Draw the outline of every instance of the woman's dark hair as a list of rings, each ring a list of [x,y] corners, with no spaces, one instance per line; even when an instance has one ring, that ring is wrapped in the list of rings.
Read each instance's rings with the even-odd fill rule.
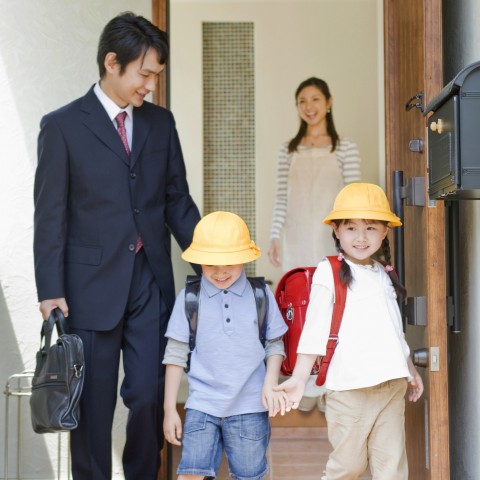
[[[299,94],[305,87],[312,86],[320,90],[325,97],[327,101],[332,97],[328,86],[325,81],[315,77],[311,77],[301,83],[297,88],[295,95],[295,101],[297,102]],[[339,136],[335,128],[333,118],[333,114],[330,108],[326,115],[327,127],[327,132],[330,137],[332,146],[331,152],[335,151],[339,138]],[[295,137],[288,143],[288,152],[291,153],[297,150],[298,146],[305,135],[307,130],[307,124],[304,120],[300,118],[300,127]]]
[[[100,38],[97,53],[97,61],[99,69],[100,78],[103,78],[106,72],[104,63],[106,55],[110,52],[116,53],[116,59],[120,67],[120,74],[123,74],[128,64],[145,55],[150,48],[156,50],[160,64],[165,64],[168,58],[169,48],[167,34],[154,25],[148,20],[141,16],[137,16],[131,12],[125,12],[115,17],[105,26]]]
[[[395,290],[397,298],[400,303],[404,301],[407,295],[406,289],[399,281],[397,274],[393,271],[389,271],[388,274]],[[343,261],[339,273],[339,277],[342,284],[350,286],[353,280],[351,269],[347,262]],[[386,265],[391,265],[391,260],[390,244],[387,236],[385,237],[382,243],[381,252],[379,249],[379,253],[383,258]],[[338,253],[344,253],[339,240],[336,236],[334,231],[332,232],[332,236],[335,242],[335,248]],[[348,222],[350,220],[334,220],[334,222],[337,227],[344,223]],[[380,222],[382,223],[387,224],[387,222]]]

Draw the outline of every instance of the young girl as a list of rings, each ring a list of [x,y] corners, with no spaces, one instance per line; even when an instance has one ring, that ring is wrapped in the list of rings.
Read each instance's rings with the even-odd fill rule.
[[[353,183],[343,188],[337,196],[333,209],[323,222],[331,225],[338,255],[343,262],[340,272],[340,281],[348,285],[346,304],[339,333],[339,340],[326,377],[326,416],[329,440],[333,447],[326,468],[326,480],[355,480],[364,472],[369,464],[374,480],[408,480],[408,468],[405,446],[404,415],[404,395],[409,384],[409,400],[417,401],[423,393],[423,383],[409,356],[410,351],[404,337],[397,299],[403,299],[406,293],[392,271],[390,249],[387,235],[389,228],[401,225],[400,219],[392,212],[385,194],[379,186],[365,183]],[[299,344],[297,361],[292,377],[277,388],[287,393],[290,408],[297,408],[315,359],[325,354],[330,329],[334,298],[334,283],[332,271],[328,261],[322,260],[318,266],[313,280],[306,322]],[[384,256],[386,267],[372,258],[376,253]]]

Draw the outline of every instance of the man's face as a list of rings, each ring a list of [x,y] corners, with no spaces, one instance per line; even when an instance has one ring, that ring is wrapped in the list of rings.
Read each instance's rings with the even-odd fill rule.
[[[128,64],[124,72],[120,75],[120,66],[116,61],[116,56],[113,52],[106,55],[105,62],[107,72],[100,82],[101,86],[104,91],[119,107],[123,108],[130,104],[137,108],[142,105],[146,95],[154,91],[157,82],[158,76],[166,66],[159,63],[157,52],[151,48],[142,56]]]

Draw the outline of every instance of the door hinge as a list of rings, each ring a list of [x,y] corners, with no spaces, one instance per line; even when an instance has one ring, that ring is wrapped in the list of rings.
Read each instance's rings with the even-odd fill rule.
[[[421,326],[427,326],[427,319],[426,296],[421,296],[419,297],[408,297],[406,303],[404,310],[408,325]]]
[[[426,194],[425,193],[425,177],[413,177],[407,178],[407,183],[402,187],[401,191],[401,195],[405,200],[405,204],[408,206],[419,206],[424,207],[425,205]]]
[[[425,108],[424,103],[424,94],[423,92],[419,92],[408,100],[405,106],[406,111],[408,111],[412,109],[413,108],[420,109],[423,113]]]

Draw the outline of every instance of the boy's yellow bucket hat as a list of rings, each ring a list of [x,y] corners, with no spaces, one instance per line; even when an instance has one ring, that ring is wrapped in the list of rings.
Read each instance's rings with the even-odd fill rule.
[[[202,218],[195,228],[191,245],[182,253],[182,258],[190,263],[208,265],[236,265],[250,262],[260,257],[260,250],[251,239],[248,228],[244,221],[237,215],[229,212],[218,211],[209,214]]]
[[[326,224],[332,224],[333,220],[358,219],[362,219],[384,221],[388,222],[390,226],[394,227],[403,225],[400,218],[391,211],[389,203],[384,191],[378,185],[367,183],[351,183],[343,188],[338,194],[335,200],[333,209],[322,222]]]

